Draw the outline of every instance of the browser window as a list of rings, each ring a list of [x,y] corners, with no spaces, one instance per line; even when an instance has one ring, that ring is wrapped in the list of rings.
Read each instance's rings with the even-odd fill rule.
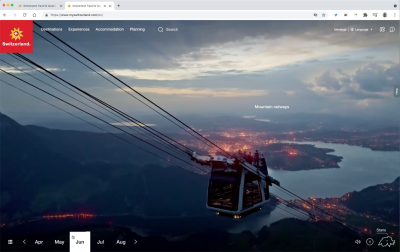
[[[0,0],[0,175],[1,251],[341,251],[399,251],[399,90],[400,86],[399,45],[399,2],[390,0],[370,1],[278,1],[274,0],[254,1],[98,1]]]

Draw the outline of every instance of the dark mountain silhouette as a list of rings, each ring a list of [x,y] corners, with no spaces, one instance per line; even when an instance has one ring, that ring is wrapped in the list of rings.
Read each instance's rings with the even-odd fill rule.
[[[27,131],[25,128],[7,116],[0,114],[1,142],[0,141],[1,155],[1,191],[2,199],[6,199],[2,204],[2,214],[6,213],[10,214],[29,209],[31,200],[36,196],[41,189],[46,186],[56,186],[65,181],[65,178],[70,177],[79,172],[82,168],[79,164],[56,153],[51,152],[41,139]]]
[[[146,163],[146,160],[155,160],[154,156],[131,145],[117,138],[110,134],[89,132],[70,130],[66,130],[50,129],[33,125],[23,126],[27,131],[40,138],[44,144],[50,148],[53,152],[61,154],[65,157],[83,164],[91,163],[134,164],[142,164]],[[166,155],[161,152],[150,148],[144,143],[124,134],[116,134],[120,137],[140,147],[154,152],[163,157]],[[130,133],[136,135],[132,131],[125,129]],[[139,136],[143,139],[143,134]],[[154,140],[150,142],[154,144]]]
[[[346,206],[355,211],[361,213],[367,213],[375,216],[379,216],[389,221],[393,221],[395,223],[399,223],[399,181],[400,177],[399,177],[391,183],[375,185],[364,189],[358,192],[351,193],[351,195],[344,203]]]
[[[173,215],[207,213],[204,206],[205,202],[207,181],[194,174],[168,164],[143,153],[134,147],[107,134],[74,131],[52,130],[35,126],[23,126],[1,113],[1,164],[2,174],[1,178],[2,216],[6,219],[50,213],[59,213],[83,211],[113,213],[134,213],[140,215]]]

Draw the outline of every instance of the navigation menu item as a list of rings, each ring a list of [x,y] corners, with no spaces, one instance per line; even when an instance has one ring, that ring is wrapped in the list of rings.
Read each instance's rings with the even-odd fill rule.
[[[43,240],[35,240],[34,244],[37,245],[43,245]]]
[[[90,252],[90,232],[88,231],[80,231],[82,232],[75,231],[71,231],[70,234],[70,252]]]
[[[124,240],[118,240],[117,239],[116,244],[121,245],[126,245],[126,241]]]
[[[55,240],[54,244],[59,245],[64,245],[65,243],[65,241],[61,240]]]

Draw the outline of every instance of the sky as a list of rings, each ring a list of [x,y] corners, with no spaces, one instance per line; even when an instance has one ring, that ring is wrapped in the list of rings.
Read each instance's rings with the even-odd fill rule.
[[[54,34],[162,107],[174,114],[209,115],[232,115],[265,119],[274,114],[312,113],[370,117],[397,114],[400,98],[393,98],[393,87],[400,84],[399,49],[399,23],[394,21],[183,21],[176,22],[166,21],[40,21],[42,27],[62,27],[63,31]],[[34,33],[33,53],[24,55],[66,80],[127,113],[146,115],[155,113],[129,95],[134,95],[128,88],[122,90],[78,62]],[[58,110],[1,82],[0,89],[0,109],[2,113],[19,118],[49,118],[62,116]],[[73,113],[81,113],[11,77],[1,74],[0,78],[24,90]],[[34,76],[76,97],[80,97],[8,55],[2,54],[0,58]],[[29,76],[0,61],[0,67],[77,105],[82,105]],[[103,72],[35,26],[35,31],[103,74]],[[334,28],[344,28],[348,27],[373,29],[367,32],[334,32]],[[95,32],[95,27],[123,27],[125,32]],[[68,32],[68,27],[89,27],[91,32]],[[288,109],[255,109],[255,105],[266,106],[288,106]],[[179,28],[177,32],[157,32],[158,27],[169,28]],[[145,28],[145,32],[130,32],[128,28]],[[393,33],[387,32],[392,26],[397,30]],[[386,32],[378,32],[383,25]],[[122,85],[108,76],[115,84]]]

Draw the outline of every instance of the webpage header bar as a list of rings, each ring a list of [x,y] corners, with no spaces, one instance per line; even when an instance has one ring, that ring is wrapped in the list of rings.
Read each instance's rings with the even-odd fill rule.
[[[341,10],[327,11],[323,10],[317,11],[313,10],[301,11],[267,11],[263,10],[255,11],[181,11],[177,10],[171,11],[84,11],[36,11],[30,10],[24,11],[6,11],[0,12],[0,20],[399,20],[399,11],[389,10],[376,11],[366,10],[351,10],[345,11]]]
[[[10,1],[0,2],[0,10],[5,9],[19,9],[42,10],[60,9],[67,10],[69,6],[75,10],[77,5],[97,6],[95,10],[99,10],[100,7],[105,8],[109,8],[111,1],[113,10],[191,10],[323,10],[357,10],[361,9],[368,10],[398,10],[400,5],[398,0],[363,1],[357,0],[301,0],[251,0],[247,1],[241,0],[217,0],[213,1],[205,0],[152,0],[131,0],[127,1],[123,0],[108,1],[88,0],[79,1],[39,0],[23,0],[15,4]]]

